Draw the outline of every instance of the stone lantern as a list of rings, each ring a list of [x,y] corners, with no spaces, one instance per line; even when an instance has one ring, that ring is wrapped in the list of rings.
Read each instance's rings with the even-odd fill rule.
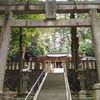
[[[83,100],[84,99],[86,99],[86,95],[85,84],[85,78],[86,80],[85,75],[85,71],[86,70],[82,69],[82,65],[79,65],[78,74],[78,78],[80,81],[80,88],[81,90],[79,92],[79,98]]]
[[[26,68],[22,70],[22,93],[25,94],[29,91],[27,89],[28,85],[29,73],[29,69]]]

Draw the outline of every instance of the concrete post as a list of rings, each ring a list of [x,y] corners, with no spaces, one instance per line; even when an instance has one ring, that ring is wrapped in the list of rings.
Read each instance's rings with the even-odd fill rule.
[[[0,36],[0,93],[2,93],[3,87],[4,78],[6,65],[8,51],[10,38],[11,34],[11,26],[12,12],[11,13],[9,6],[7,10],[6,10],[4,22],[2,28],[2,30]],[[1,97],[0,100],[2,100]]]
[[[94,100],[100,100],[100,83],[96,83],[98,84],[93,85],[94,93]]]
[[[90,14],[92,25],[92,34],[93,32],[92,36],[93,40],[92,38],[93,42],[95,51],[96,61],[97,65],[98,77],[99,83],[100,81],[100,18],[97,17],[97,10],[93,9],[91,11],[90,9]]]

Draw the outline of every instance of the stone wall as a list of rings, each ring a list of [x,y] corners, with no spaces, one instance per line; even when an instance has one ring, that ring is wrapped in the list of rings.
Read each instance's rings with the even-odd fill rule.
[[[7,90],[16,91],[18,88],[19,74],[19,70],[6,70],[4,84],[4,89]],[[28,83],[28,87],[27,87],[29,91],[30,89],[37,79],[42,71],[43,70],[37,69],[33,69],[35,70],[30,70],[32,71],[28,72],[29,76]],[[41,80],[42,80],[42,79],[41,78]]]
[[[98,77],[96,69],[86,69],[88,70],[84,71],[85,79],[85,87],[87,90],[91,90],[93,85],[98,82]],[[79,77],[77,73],[72,69],[69,69],[68,72],[68,77],[71,90],[75,91],[79,91],[80,89],[80,83],[78,77]]]
[[[17,90],[18,84],[19,71],[17,70],[6,70],[5,79],[4,84],[4,88],[14,91]],[[85,79],[86,77],[85,82],[85,88],[89,90],[93,89],[92,88],[92,85],[98,82],[97,72],[96,69],[87,69],[84,73],[85,75]],[[80,83],[78,79],[78,75],[75,71],[74,69],[68,69],[68,77],[70,86],[73,91],[79,91],[80,89]],[[28,85],[27,89],[28,87],[28,91],[29,90],[35,82],[42,71],[41,69],[33,69],[35,70],[31,70],[29,73]]]

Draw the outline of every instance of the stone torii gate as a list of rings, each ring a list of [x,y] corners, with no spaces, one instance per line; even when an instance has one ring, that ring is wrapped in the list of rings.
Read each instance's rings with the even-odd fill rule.
[[[95,49],[95,52],[97,64],[98,75],[99,83],[100,81],[100,45],[100,19],[97,15],[100,11],[100,1],[94,2],[85,2],[79,1],[75,2],[65,1],[56,2],[55,0],[48,0],[45,2],[40,2],[32,3],[26,2],[28,3],[14,4],[15,3],[9,4],[0,4],[0,14],[4,14],[5,16],[5,18],[0,20],[0,27],[2,27],[2,30],[0,36],[0,91],[4,90],[3,89],[3,84],[5,72],[5,68],[7,59],[7,55],[8,51],[9,43],[11,32],[11,28],[13,27],[17,27],[21,28],[26,27],[91,27],[92,31],[93,41]],[[87,13],[91,16],[89,18],[81,19],[56,19],[56,14],[59,13],[59,14],[66,13],[73,13],[71,12],[76,13]],[[12,15],[14,14],[44,14],[46,15],[45,19],[36,20],[22,19],[15,19]]]

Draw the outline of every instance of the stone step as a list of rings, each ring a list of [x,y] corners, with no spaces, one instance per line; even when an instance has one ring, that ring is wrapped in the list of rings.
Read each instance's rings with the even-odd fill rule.
[[[65,87],[64,74],[62,73],[49,73],[47,76],[45,81],[39,94],[37,98],[37,100],[66,100],[66,93],[65,89],[66,91]]]

